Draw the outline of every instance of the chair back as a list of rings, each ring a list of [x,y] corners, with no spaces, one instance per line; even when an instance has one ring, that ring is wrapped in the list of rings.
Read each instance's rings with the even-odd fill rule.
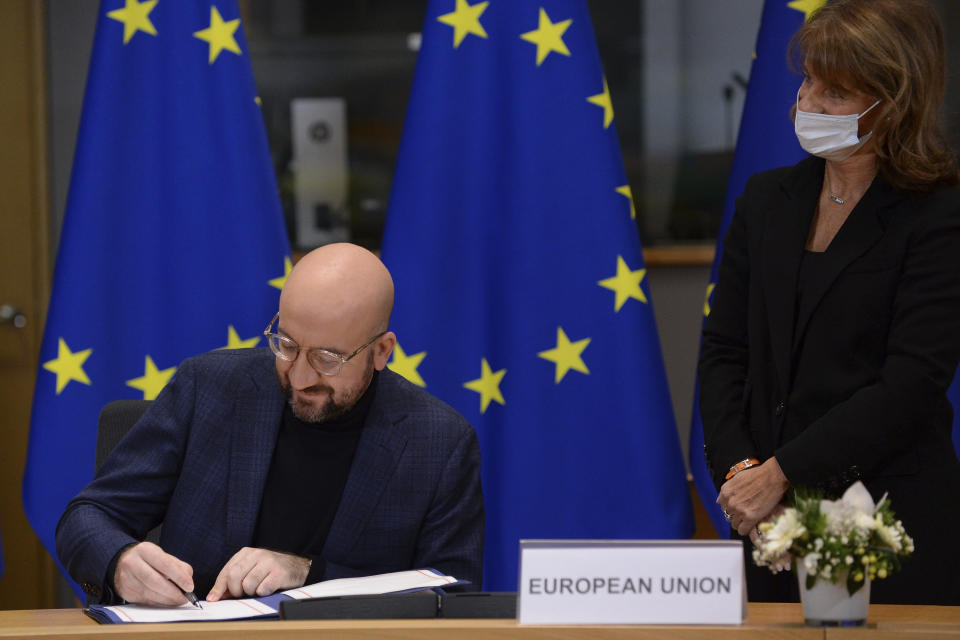
[[[106,458],[114,448],[146,411],[153,401],[141,400],[116,400],[105,405],[101,411],[98,421],[97,439],[95,459],[95,468],[98,473]],[[158,544],[160,539],[160,525],[147,533],[145,540]]]
[[[95,461],[95,468],[98,472],[108,455],[150,406],[151,401],[145,400],[116,400],[105,405],[100,414],[98,422],[97,439]]]

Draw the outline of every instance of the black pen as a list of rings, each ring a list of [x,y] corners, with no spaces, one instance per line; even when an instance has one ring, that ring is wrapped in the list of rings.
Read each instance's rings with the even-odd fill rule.
[[[181,592],[191,604],[198,608],[202,608],[195,594],[191,591],[189,592],[184,590],[176,583],[170,578],[170,582],[174,584]]]

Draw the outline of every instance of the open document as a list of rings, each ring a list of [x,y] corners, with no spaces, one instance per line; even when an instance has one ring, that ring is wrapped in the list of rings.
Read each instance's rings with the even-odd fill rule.
[[[328,580],[263,597],[223,600],[216,602],[200,601],[202,609],[187,603],[178,607],[160,607],[130,604],[113,606],[93,605],[84,609],[84,613],[101,623],[144,623],[231,620],[250,618],[278,617],[279,604],[282,600],[354,595],[371,595],[421,590],[462,584],[466,583],[431,569],[418,569],[363,577]]]

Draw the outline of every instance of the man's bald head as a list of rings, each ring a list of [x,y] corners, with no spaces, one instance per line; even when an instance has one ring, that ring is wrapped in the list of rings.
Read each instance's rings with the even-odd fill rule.
[[[370,335],[387,330],[394,300],[394,286],[389,272],[379,258],[365,248],[347,243],[336,243],[317,248],[301,258],[288,276],[280,297],[280,314],[282,323],[284,316],[296,315],[314,317],[318,323],[346,321],[351,324],[360,324]]]
[[[288,276],[280,297],[278,332],[304,349],[329,351],[345,361],[339,373],[320,373],[302,352],[293,360],[277,357],[276,364],[279,383],[297,418],[310,422],[323,422],[343,415],[353,407],[368,387],[376,370],[385,368],[396,341],[395,335],[387,330],[392,308],[394,291],[392,279],[385,266],[374,254],[356,245],[343,243],[324,246],[309,253],[300,260]]]

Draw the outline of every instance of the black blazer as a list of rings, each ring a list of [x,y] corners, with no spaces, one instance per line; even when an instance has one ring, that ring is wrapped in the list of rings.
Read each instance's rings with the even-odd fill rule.
[[[942,188],[923,194],[894,189],[878,176],[830,244],[806,293],[816,301],[805,314],[796,312],[798,271],[823,179],[824,161],[813,157],[793,166],[759,174],[749,179],[726,236],[710,313],[705,322],[699,367],[700,401],[708,466],[718,489],[729,466],[747,457],[776,457],[790,483],[838,493],[860,478],[876,497],[889,490],[896,511],[921,548],[917,531],[933,529],[943,507],[955,512],[960,489],[960,469],[951,439],[952,408],[945,394],[960,361],[960,188]]]

